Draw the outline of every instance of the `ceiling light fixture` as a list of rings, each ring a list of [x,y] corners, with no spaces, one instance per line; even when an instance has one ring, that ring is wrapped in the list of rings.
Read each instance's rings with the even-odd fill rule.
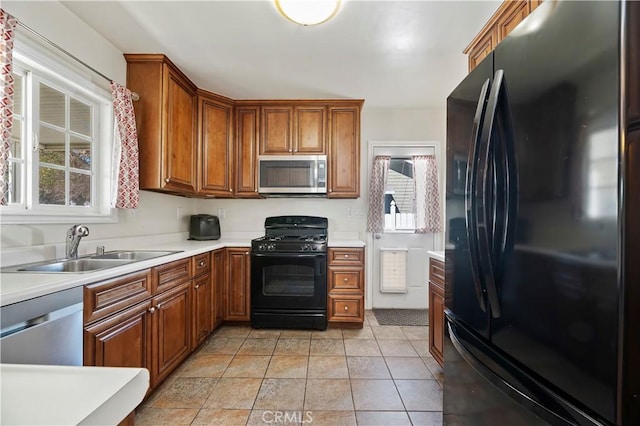
[[[295,23],[306,26],[318,25],[327,21],[337,14],[341,5],[341,0],[274,0],[278,11],[287,19]]]

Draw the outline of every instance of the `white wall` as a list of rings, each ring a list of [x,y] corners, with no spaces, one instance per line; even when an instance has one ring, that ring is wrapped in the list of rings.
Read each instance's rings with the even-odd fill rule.
[[[184,232],[188,229],[187,216],[194,213],[217,213],[217,208],[224,208],[226,217],[221,220],[222,232],[263,232],[264,217],[283,214],[300,214],[325,216],[329,218],[330,232],[350,234],[365,241],[369,166],[367,157],[369,141],[395,140],[399,141],[420,140],[445,142],[445,114],[444,99],[442,109],[406,110],[368,109],[365,102],[361,125],[362,155],[361,172],[361,198],[354,200],[299,199],[235,200],[197,200],[142,191],[140,208],[134,212],[120,211],[118,224],[90,224],[91,234],[86,240],[165,233]],[[126,79],[126,63],[120,51],[58,2],[16,2],[4,0],[2,7],[31,28],[114,80],[123,83]],[[67,225],[0,225],[1,249],[63,242]],[[177,208],[182,209],[183,219],[177,219]],[[443,144],[441,151],[443,157],[445,152]]]

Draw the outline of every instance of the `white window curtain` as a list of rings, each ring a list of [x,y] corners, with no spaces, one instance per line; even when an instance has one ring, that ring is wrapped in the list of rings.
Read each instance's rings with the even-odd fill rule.
[[[441,231],[440,197],[439,196],[437,166],[435,156],[431,155],[413,156],[414,178],[416,189],[416,233],[433,233]]]
[[[6,180],[8,163],[11,147],[11,131],[13,122],[14,88],[14,80],[12,72],[12,58],[15,33],[15,28],[18,22],[16,18],[7,13],[2,9],[0,9],[0,67],[1,71],[0,82],[0,95],[1,99],[0,104],[2,110],[0,114],[2,141],[0,147],[0,205],[7,205],[7,184]]]
[[[384,205],[386,184],[387,184],[388,171],[391,158],[390,156],[375,156],[370,179],[369,192],[369,207],[367,225],[367,232],[375,233],[379,233],[383,232],[384,226]]]
[[[112,82],[111,86],[114,108],[114,130],[113,155],[111,207],[126,209],[137,209],[139,201],[139,158],[137,132],[131,91],[122,85]]]

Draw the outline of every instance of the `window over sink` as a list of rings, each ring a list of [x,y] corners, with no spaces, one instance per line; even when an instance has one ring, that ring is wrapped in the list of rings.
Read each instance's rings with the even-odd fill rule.
[[[20,38],[19,32],[13,53],[14,99],[14,113],[6,180],[7,206],[1,206],[2,223],[66,223],[80,221],[87,222],[114,222],[116,218],[110,206],[111,178],[110,174],[113,127],[112,99],[108,90],[93,82],[88,72],[71,63],[58,52],[54,52],[27,36]]]

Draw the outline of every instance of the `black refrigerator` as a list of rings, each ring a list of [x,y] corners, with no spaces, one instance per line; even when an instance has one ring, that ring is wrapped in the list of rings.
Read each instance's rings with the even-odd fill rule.
[[[443,416],[446,425],[613,424],[640,424],[640,83],[640,2],[593,1],[589,2],[545,0],[460,83],[447,99],[446,269]]]

